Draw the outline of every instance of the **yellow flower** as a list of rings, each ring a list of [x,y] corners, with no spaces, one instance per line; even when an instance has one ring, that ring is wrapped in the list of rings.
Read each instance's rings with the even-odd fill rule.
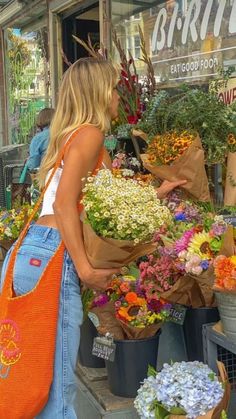
[[[189,252],[192,253],[198,254],[201,258],[206,259],[211,259],[212,255],[210,247],[211,238],[209,234],[210,233],[201,232],[200,233],[196,233],[191,240],[189,246]]]

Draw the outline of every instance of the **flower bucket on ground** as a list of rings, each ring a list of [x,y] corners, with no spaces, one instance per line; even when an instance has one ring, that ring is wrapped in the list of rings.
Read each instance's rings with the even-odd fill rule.
[[[149,144],[147,149],[146,154],[141,155],[142,161],[145,168],[161,180],[175,181],[180,180],[187,180],[187,183],[181,187],[193,197],[201,201],[210,201],[210,195],[207,176],[205,170],[204,151],[202,147],[201,141],[198,135],[190,133],[186,131],[179,133],[175,131],[172,131],[165,134],[155,136]]]
[[[100,268],[121,267],[127,265],[138,257],[152,252],[156,246],[152,241],[154,233],[162,224],[170,222],[171,216],[168,208],[161,204],[157,198],[155,188],[149,185],[148,186],[142,185],[137,181],[114,177],[109,170],[101,170],[96,177],[88,177],[86,186],[83,191],[84,195],[82,201],[85,211],[82,218],[83,224],[83,231],[85,247],[88,259],[92,266],[96,268]]]
[[[147,367],[149,364],[156,368],[160,331],[161,325],[169,317],[171,305],[156,297],[147,296],[139,286],[139,280],[129,275],[113,279],[106,292],[98,294],[94,299],[89,314],[94,320],[100,334],[105,335],[108,333],[114,338],[115,350],[115,356],[113,361],[106,361],[109,387],[112,393],[118,396],[125,397],[135,397],[136,393],[141,381],[146,377]]]
[[[219,379],[215,374],[208,366],[196,361],[194,362],[187,362],[175,363],[171,365],[165,363],[161,372],[157,373],[151,368],[148,377],[138,391],[138,394],[134,402],[135,407],[141,419],[149,419],[153,418],[158,419],[221,419],[221,414],[227,410],[230,396],[230,387],[224,365],[220,362],[217,362],[219,373]]]
[[[229,339],[235,343],[236,343],[236,259],[233,238],[233,228],[229,227],[225,240],[224,253],[220,255],[215,259],[214,264],[215,281],[214,285],[214,289],[222,322],[224,332]]]

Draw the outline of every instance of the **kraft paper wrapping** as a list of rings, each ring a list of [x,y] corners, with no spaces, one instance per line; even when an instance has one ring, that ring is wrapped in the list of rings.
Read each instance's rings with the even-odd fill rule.
[[[167,180],[171,182],[181,180],[187,180],[186,184],[181,186],[186,192],[199,201],[210,201],[210,195],[207,175],[205,170],[204,151],[199,136],[197,136],[193,142],[183,155],[178,158],[173,164],[169,165],[155,166],[150,164],[148,160],[148,156],[142,153],[141,157],[144,167],[151,173],[162,180]]]
[[[233,153],[229,152],[228,155],[227,162],[226,181],[225,185],[224,204],[226,206],[235,206],[236,204],[236,153]],[[234,185],[235,182],[235,187]]]
[[[221,414],[223,410],[227,411],[228,406],[230,398],[230,394],[231,390],[224,364],[221,362],[217,361],[217,365],[219,373],[219,381],[221,381],[224,385],[225,391],[222,399],[219,404],[204,415],[202,416],[197,417],[196,419],[221,419]],[[169,415],[169,419],[184,419],[187,417],[184,415]]]
[[[209,269],[198,276],[187,274],[179,279],[168,291],[161,293],[161,297],[169,302],[173,304],[179,304],[194,308],[207,307],[212,307],[216,306],[216,303],[213,290],[214,281],[213,268],[214,267],[210,267]]]
[[[139,328],[137,327],[131,326],[121,321],[119,321],[124,332],[126,336],[126,339],[143,339],[151,337],[153,337],[161,327],[162,326],[162,322],[161,322],[147,326],[143,328]]]
[[[95,307],[89,310],[91,313],[95,314],[98,320],[99,326],[96,325],[98,331],[101,335],[105,335],[108,331],[112,335],[115,340],[135,339],[142,339],[154,336],[161,327],[162,323],[161,322],[154,324],[148,326],[144,328],[139,328],[131,326],[116,318],[115,315],[115,307],[114,302],[109,302],[104,305],[100,307]]]
[[[220,252],[219,254],[228,257],[233,256],[235,253],[234,234],[234,229],[232,225],[229,225],[224,235],[223,241]]]
[[[98,331],[101,335],[105,335],[108,331],[115,339],[121,340],[125,339],[125,334],[123,329],[119,321],[116,319],[115,314],[115,306],[113,302],[109,302],[104,305],[100,307],[95,307],[89,310],[97,316],[99,324],[100,325],[96,326]]]
[[[107,238],[100,237],[96,234],[88,223],[84,222],[82,223],[83,229],[83,233],[85,250],[89,261],[91,265],[95,268],[117,268],[125,266],[140,257],[151,253],[156,250],[156,244],[152,243],[141,244],[135,245],[133,241],[123,240],[118,240]]]
[[[188,275],[181,277],[171,288],[171,289],[160,294],[162,298],[173,304],[179,304],[194,308],[203,307],[204,305],[204,301],[198,285],[196,282],[195,278]]]

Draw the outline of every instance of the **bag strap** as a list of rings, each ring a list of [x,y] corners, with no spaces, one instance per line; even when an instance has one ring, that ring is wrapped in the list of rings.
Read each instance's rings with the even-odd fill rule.
[[[34,218],[38,210],[43,199],[45,193],[56,171],[60,166],[66,151],[69,146],[79,130],[83,128],[88,125],[83,125],[70,133],[69,137],[63,147],[56,162],[50,175],[37,201],[29,218],[18,239],[9,259],[9,260],[5,276],[5,279],[2,290],[2,296],[6,297],[8,298],[12,296],[13,273],[16,259],[17,253],[26,235],[30,225]],[[57,248],[56,253],[61,250],[64,245],[62,241]],[[101,159],[101,153],[98,161],[97,168],[100,163]]]

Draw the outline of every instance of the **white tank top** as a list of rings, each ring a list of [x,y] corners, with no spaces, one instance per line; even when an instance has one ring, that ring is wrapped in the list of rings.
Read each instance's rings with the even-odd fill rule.
[[[55,172],[47,189],[46,190],[44,195],[40,217],[47,215],[54,215],[53,204],[54,203],[57,190],[59,184],[63,169],[63,160],[61,164],[62,167],[58,168]],[[46,181],[45,184],[47,182],[51,174],[53,169],[50,169],[46,177]],[[69,139],[70,139],[72,135],[76,130],[74,130],[70,135],[66,141],[66,144]],[[102,165],[104,169],[106,166],[102,161]]]

